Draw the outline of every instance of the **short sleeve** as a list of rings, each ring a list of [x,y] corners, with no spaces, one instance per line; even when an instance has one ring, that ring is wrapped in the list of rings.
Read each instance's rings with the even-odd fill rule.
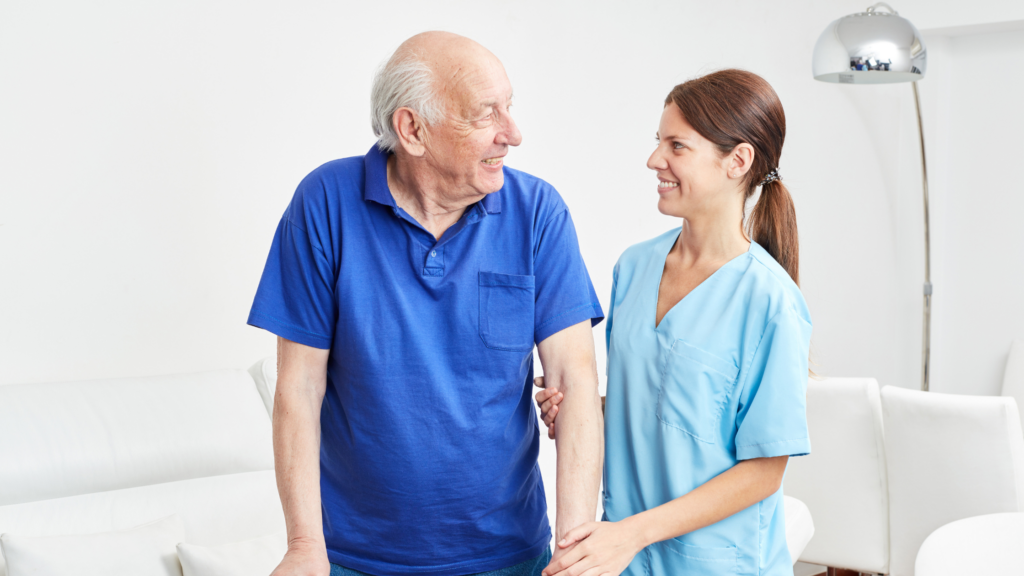
[[[308,177],[300,186],[278,226],[248,319],[248,324],[264,329],[294,342],[321,349],[329,349],[332,343],[336,313],[334,267],[324,252],[317,231],[328,224],[321,216],[326,212],[308,204],[317,196],[308,189],[317,185],[316,180]]]
[[[810,453],[806,414],[806,392],[808,377],[808,360],[811,325],[790,308],[776,314],[768,324],[754,354],[743,383],[737,420],[736,455],[737,460],[766,457],[806,455]]]
[[[589,319],[596,325],[603,319],[604,315],[581,254],[574,225],[567,209],[563,209],[549,220],[543,228],[535,252],[534,264],[535,286],[535,304],[534,337],[536,344],[564,329]]]
[[[619,269],[619,263],[617,262],[613,270],[613,275],[611,293],[609,303],[609,309],[606,318],[606,324],[605,328],[606,332],[606,352],[609,359],[610,359],[611,340],[614,312],[616,305],[616,291]]]

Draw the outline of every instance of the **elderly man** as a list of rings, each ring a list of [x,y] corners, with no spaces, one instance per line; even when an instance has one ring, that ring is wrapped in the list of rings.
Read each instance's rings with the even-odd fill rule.
[[[453,34],[430,31],[407,40],[378,73],[372,90],[373,128],[379,139],[366,155],[326,163],[304,179],[280,222],[248,321],[278,335],[279,372],[273,419],[277,479],[288,530],[289,551],[273,576],[345,574],[538,574],[552,556],[544,492],[537,461],[540,434],[531,400],[532,350],[536,343],[548,384],[564,393],[557,425],[557,537],[595,516],[603,447],[591,326],[604,318],[583,262],[568,209],[550,184],[504,166],[503,158],[522,138],[509,112],[513,90],[499,60],[476,42]]]

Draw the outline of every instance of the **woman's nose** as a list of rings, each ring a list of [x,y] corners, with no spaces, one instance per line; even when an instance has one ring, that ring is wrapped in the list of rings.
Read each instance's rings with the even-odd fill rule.
[[[667,165],[661,154],[661,149],[660,146],[654,150],[648,160],[646,166],[650,169],[655,171],[665,169]]]

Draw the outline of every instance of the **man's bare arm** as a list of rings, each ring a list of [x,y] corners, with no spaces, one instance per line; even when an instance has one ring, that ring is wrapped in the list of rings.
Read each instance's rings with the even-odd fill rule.
[[[319,455],[320,445],[320,411],[326,388],[326,373],[329,351],[310,347],[278,337],[278,373],[273,412],[273,437],[276,478],[285,518],[288,538],[288,552],[271,576],[329,576],[330,566],[326,553],[321,510]]]
[[[537,345],[545,377],[545,386],[559,390],[563,394],[556,423],[557,476],[556,483],[556,542],[562,539],[568,531],[577,526],[595,520],[603,457],[603,422],[598,391],[598,383],[591,323],[589,319],[554,334]]]

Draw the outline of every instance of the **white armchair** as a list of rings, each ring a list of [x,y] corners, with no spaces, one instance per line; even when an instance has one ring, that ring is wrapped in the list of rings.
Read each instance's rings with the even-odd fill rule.
[[[955,521],[940,528],[931,534],[922,545],[917,555],[915,567],[916,576],[961,576],[967,574],[989,575],[1020,574],[1024,569],[1024,513],[1002,513],[977,516]]]
[[[915,559],[922,544],[933,531],[953,521],[980,515],[1024,511],[1024,441],[1018,409],[1012,398],[953,395],[909,390],[889,386],[882,389],[881,398],[885,424],[885,445],[889,484],[891,550],[890,571],[893,576],[912,576],[915,572]]]
[[[811,455],[791,459],[784,483],[785,493],[805,502],[814,520],[815,532],[799,559],[804,562],[871,573],[887,573],[889,569],[889,527],[887,477],[880,396],[877,382],[870,378],[835,378],[822,381],[809,381],[807,393],[807,415],[812,444]]]

